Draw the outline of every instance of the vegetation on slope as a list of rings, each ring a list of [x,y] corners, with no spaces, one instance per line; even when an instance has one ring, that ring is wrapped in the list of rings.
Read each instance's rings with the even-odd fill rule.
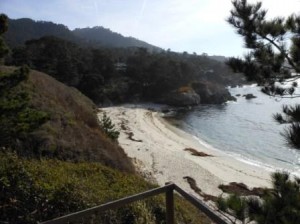
[[[32,71],[25,67],[18,69],[14,67],[0,66],[0,109],[1,113],[0,122],[1,136],[0,149],[0,222],[19,223],[36,223],[97,205],[154,187],[134,174],[134,169],[130,161],[121,148],[102,131],[96,116],[95,105],[87,98],[74,88],[68,87],[43,73]],[[99,215],[96,222],[91,216],[85,223],[165,223],[165,214],[162,196],[130,205]],[[177,207],[177,219],[182,223],[208,223],[208,220],[180,199],[176,199],[180,201]]]
[[[25,42],[32,39],[36,39],[40,38],[44,36],[53,36],[65,39],[76,43],[82,46],[101,47],[144,47],[150,50],[160,50],[159,48],[139,40],[135,38],[129,37],[125,37],[108,29],[102,27],[84,28],[80,29],[76,29],[72,31],[68,29],[68,27],[62,24],[56,24],[52,22],[44,21],[35,21],[26,17],[21,19],[8,19],[8,25],[10,28],[4,36],[8,44],[12,47],[22,46]]]
[[[132,37],[125,37],[122,35],[100,26],[95,26],[97,27],[89,28],[78,28],[72,31],[73,34],[83,40],[85,44],[88,44],[89,46],[96,47],[112,47],[116,48],[120,47],[124,48],[131,47],[142,47],[147,49],[152,52],[152,51],[156,51],[158,52],[162,50],[158,47],[149,44],[145,42]]]
[[[47,120],[48,120],[48,114],[42,111],[38,110],[34,108],[30,104],[30,96],[23,83],[21,85],[20,83],[28,79],[29,70],[26,66],[21,68],[11,73],[7,73],[0,70],[0,137],[1,135],[0,144],[1,147],[12,147],[17,148],[20,142],[30,138],[29,133],[33,131],[37,128]]]
[[[90,100],[75,89],[66,86],[45,74],[35,71],[31,71],[27,79],[19,84],[16,88],[22,88],[23,94],[29,96],[28,103],[32,111],[36,108],[44,113],[42,115],[35,112],[34,115],[39,119],[44,119],[45,122],[41,125],[36,125],[34,129],[26,130],[26,138],[20,138],[20,134],[16,132],[17,136],[9,135],[14,139],[16,144],[9,145],[20,154],[27,156],[56,158],[64,160],[79,161],[91,161],[100,162],[106,165],[126,171],[133,172],[134,169],[122,148],[112,141],[102,130],[99,124],[98,118],[96,116],[96,107]],[[14,91],[5,90],[5,95],[1,95],[1,102],[7,99],[13,100],[17,107],[21,107],[25,102],[22,98],[22,103],[15,100]],[[1,70],[8,78],[13,75],[14,68],[2,66]],[[21,122],[17,120],[18,126],[14,122],[10,127],[14,132]],[[17,111],[10,110],[10,117],[15,119]],[[8,120],[2,120],[1,125],[5,126]],[[43,116],[47,116],[46,121]]]
[[[22,76],[21,82],[11,88],[4,84],[12,82],[0,82],[6,88],[4,92],[7,99],[12,99],[13,88],[17,88],[29,97],[25,105],[30,108],[29,114],[41,113],[47,117],[41,120],[36,115],[34,120],[27,120],[36,125],[29,129],[22,129],[27,138],[20,138],[24,134],[8,135],[12,141],[4,145],[1,142],[0,165],[0,222],[33,223],[54,218],[66,214],[97,205],[155,187],[134,174],[132,164],[121,148],[101,131],[96,117],[93,103],[74,88],[67,87],[45,74],[35,71],[31,71],[27,80]],[[114,211],[109,211],[97,218],[99,223],[165,223],[165,210],[163,196],[151,199],[126,206]],[[205,217],[181,199],[177,197],[176,218],[180,223],[210,223]],[[13,80],[20,71],[13,67],[1,66],[1,73]],[[10,110],[11,116],[0,120],[0,124],[3,129],[6,120],[12,119],[19,110]],[[16,120],[16,126],[22,124],[23,120]],[[19,101],[14,101],[17,105],[21,105]],[[17,130],[11,125],[10,130]],[[3,95],[0,96],[1,102],[3,102]]]
[[[0,153],[0,221],[12,223],[34,223],[51,219],[80,210],[101,204],[116,199],[137,193],[156,187],[148,183],[141,178],[129,174],[125,175],[117,170],[106,167],[98,163],[77,163],[65,162],[57,160],[29,160],[21,158],[14,154],[8,154]],[[134,203],[116,210],[112,210],[86,221],[85,223],[104,223],[122,223],[126,224],[141,223],[165,223],[165,209],[163,196],[158,196],[147,200]],[[178,223],[209,223],[209,220],[202,215],[190,205],[185,202],[181,199],[176,197],[176,219]]]
[[[206,86],[208,82],[209,85],[217,87],[208,92],[218,92],[223,89],[222,94],[227,91],[223,86],[241,82],[241,78],[237,75],[232,77],[228,68],[223,63],[207,58],[209,57],[169,52],[151,53],[144,49],[127,50],[113,49],[95,49],[81,48],[77,45],[71,42],[54,37],[43,37],[43,38],[26,42],[25,46],[12,49],[11,57],[7,57],[7,63],[18,66],[26,64],[35,69],[46,73],[54,77],[58,80],[66,84],[77,88],[96,103],[102,103],[111,102],[116,103],[132,101],[151,101],[157,102],[165,95],[183,86],[188,85],[193,82],[200,82]]]
[[[95,105],[87,98],[74,88],[68,87],[45,74],[35,71],[30,71],[26,66],[19,69],[14,67],[0,66],[0,189],[0,222],[9,223],[35,223],[53,218],[116,199],[154,187],[134,174],[134,169],[130,161],[121,148],[106,135],[103,131],[96,117]],[[95,222],[92,216],[85,223],[164,223],[164,210],[162,197],[137,203],[100,215]],[[207,219],[186,205],[180,200],[177,216],[178,220],[183,223],[208,223]],[[0,52],[4,54],[7,52],[5,43],[0,39]],[[6,20],[5,15],[1,15],[0,26],[5,28]],[[2,29],[0,34],[6,31]],[[110,128],[106,132],[110,132]]]
[[[0,14],[0,26],[1,24],[0,29],[0,59],[1,61],[3,57],[7,54],[9,50],[2,36],[2,34],[6,32],[8,28],[7,19],[8,19],[6,15],[4,14]]]

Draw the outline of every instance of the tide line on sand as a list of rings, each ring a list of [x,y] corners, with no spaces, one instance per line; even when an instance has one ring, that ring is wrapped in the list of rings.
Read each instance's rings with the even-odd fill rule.
[[[198,187],[206,194],[216,196],[218,196],[223,192],[217,187],[222,184],[229,184],[230,182],[245,183],[249,188],[258,187],[271,187],[270,171],[243,162],[221,151],[213,149],[202,144],[191,135],[171,125],[162,118],[158,112],[139,107],[125,106],[101,108],[109,116],[120,132],[119,143],[124,149],[128,156],[132,158],[136,166],[137,170],[150,180],[156,181],[159,185],[163,185],[167,182],[173,182],[188,192],[195,194],[185,177],[189,177],[196,181]],[[201,155],[210,155],[208,156],[199,156]]]

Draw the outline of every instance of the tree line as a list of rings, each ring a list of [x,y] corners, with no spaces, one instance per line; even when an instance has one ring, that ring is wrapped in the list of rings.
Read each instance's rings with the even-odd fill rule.
[[[191,55],[186,53],[181,54],[168,51],[163,51],[159,53],[153,53],[144,48],[125,49],[117,48],[94,48],[82,47],[72,42],[52,36],[47,36],[39,39],[31,40],[27,41],[24,46],[16,47],[12,49],[11,53],[6,59],[7,64],[19,66],[25,64],[34,69],[42,71],[52,76],[58,80],[68,85],[78,89],[96,103],[101,104],[107,101],[117,103],[131,101],[154,101],[163,95],[175,89],[199,80],[218,83],[226,86],[232,82],[238,82],[242,79],[237,76],[231,76],[232,72],[223,63],[210,59],[206,56]],[[124,65],[119,69],[118,64]]]

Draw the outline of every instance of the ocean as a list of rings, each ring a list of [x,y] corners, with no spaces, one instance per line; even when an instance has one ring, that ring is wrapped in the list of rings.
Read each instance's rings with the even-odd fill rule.
[[[229,88],[230,93],[237,98],[236,102],[231,101],[221,105],[200,105],[189,110],[176,114],[176,116],[167,119],[173,124],[191,134],[200,142],[216,149],[221,150],[242,161],[266,169],[282,171],[283,170],[295,175],[300,176],[300,150],[295,149],[288,145],[282,134],[288,125],[278,124],[272,117],[273,114],[282,111],[282,104],[293,105],[300,102],[300,98],[290,99],[275,98],[266,95],[261,92],[259,87],[253,85],[234,88]],[[247,100],[242,96],[249,93],[251,93],[258,98]]]

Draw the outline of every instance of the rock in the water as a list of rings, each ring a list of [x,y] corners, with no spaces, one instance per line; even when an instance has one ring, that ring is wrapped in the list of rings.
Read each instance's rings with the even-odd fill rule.
[[[242,96],[246,97],[244,98],[248,100],[250,99],[257,98],[257,97],[250,93]]]

